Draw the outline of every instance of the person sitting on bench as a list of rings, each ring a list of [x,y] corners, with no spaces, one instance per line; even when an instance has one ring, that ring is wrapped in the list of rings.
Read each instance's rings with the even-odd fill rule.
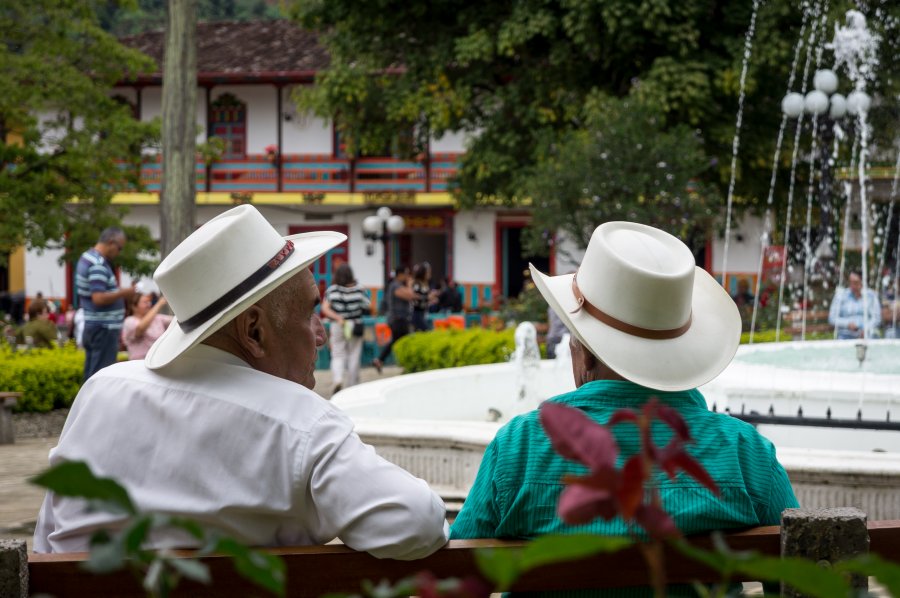
[[[282,237],[253,206],[245,205],[230,210],[207,222],[179,245],[161,263],[153,276],[174,313],[175,319],[142,360],[119,363],[97,373],[85,383],[74,402],[57,446],[50,453],[50,463],[85,461],[96,475],[115,479],[125,487],[139,510],[186,517],[255,546],[324,544],[337,537],[348,546],[381,558],[414,559],[426,556],[446,544],[448,529],[444,503],[424,482],[380,457],[356,435],[349,417],[313,391],[317,349],[327,340],[316,309],[321,297],[309,265],[346,239],[344,234],[321,231]],[[84,501],[46,494],[33,537],[36,552],[87,552],[93,532],[123,525],[121,514],[86,511]],[[149,548],[194,547],[197,541],[180,533],[164,531],[153,535]]]
[[[679,412],[694,438],[686,451],[708,471],[722,493],[717,498],[694,479],[680,473],[673,481],[661,473],[649,482],[658,487],[661,503],[682,533],[778,524],[783,509],[799,506],[785,471],[777,461],[774,446],[750,425],[730,416],[709,411],[705,399],[696,388],[717,376],[733,359],[741,334],[741,320],[736,306],[725,290],[705,271],[696,267],[691,251],[680,240],[656,228],[628,222],[608,222],[596,228],[577,273],[549,277],[531,266],[532,278],[546,301],[568,327],[576,390],[548,400],[579,409],[598,423],[606,423],[615,411],[624,408],[638,409],[653,397]],[[556,514],[565,475],[583,475],[587,469],[556,454],[539,421],[539,409],[511,419],[487,448],[473,487],[451,529],[451,538],[529,538],[548,533],[589,532],[623,536],[631,530],[619,516],[607,521],[598,518],[583,526],[567,526]],[[634,455],[639,446],[638,427],[621,423],[612,428],[622,455]],[[659,423],[653,425],[656,434],[671,434],[671,430]],[[668,438],[658,435],[656,442],[662,446]]]

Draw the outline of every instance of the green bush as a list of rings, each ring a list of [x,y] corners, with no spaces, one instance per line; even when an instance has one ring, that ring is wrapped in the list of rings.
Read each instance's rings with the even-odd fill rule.
[[[16,412],[47,412],[56,408],[70,407],[81,385],[84,363],[84,352],[71,345],[63,348],[43,349],[14,352],[4,345],[0,350],[0,390],[22,392],[23,396],[19,401]]]
[[[495,331],[478,328],[470,328],[463,330],[444,330],[415,333],[402,338],[394,345],[393,350],[398,363],[408,372],[416,372],[451,367],[506,362],[514,349],[514,329]]]

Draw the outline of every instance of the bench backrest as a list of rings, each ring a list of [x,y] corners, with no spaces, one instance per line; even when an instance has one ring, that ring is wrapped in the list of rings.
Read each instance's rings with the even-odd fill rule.
[[[288,595],[314,597],[333,592],[358,592],[363,580],[394,582],[422,571],[430,571],[439,578],[481,576],[475,561],[475,551],[480,548],[511,549],[521,546],[521,542],[494,540],[456,540],[427,558],[416,561],[379,560],[365,553],[334,545],[324,546],[268,549],[284,559],[287,569]],[[638,547],[632,547],[613,554],[603,554],[581,560],[546,566],[532,571],[522,577],[512,589],[526,591],[558,590],[645,585],[649,579],[646,565]],[[87,554],[29,555],[30,592],[51,594],[61,598],[69,596],[144,596],[139,584],[129,572],[100,576],[86,573],[78,567]],[[213,583],[210,587],[182,581],[177,595],[197,597],[210,596],[218,597],[258,595],[263,592],[239,576],[226,557],[210,556],[201,559],[210,567]],[[726,535],[727,544],[734,550],[752,550],[772,556],[780,555],[780,527],[772,526],[755,528]],[[870,551],[895,562],[900,562],[900,521],[876,521],[868,523]],[[714,582],[719,580],[719,574],[669,549],[665,557],[669,583],[698,581]],[[708,536],[690,538],[693,544],[708,548],[712,542]],[[183,556],[191,556],[191,551],[179,551]]]

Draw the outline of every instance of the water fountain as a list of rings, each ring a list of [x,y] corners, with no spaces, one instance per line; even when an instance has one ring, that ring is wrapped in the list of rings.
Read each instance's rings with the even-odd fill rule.
[[[859,344],[843,341],[776,343],[741,347],[733,363],[717,379],[701,388],[710,408],[752,421],[776,446],[803,507],[856,506],[866,511],[871,519],[900,519],[900,426],[890,420],[893,406],[900,398],[900,342],[865,339]],[[556,361],[536,361],[534,348],[525,348],[534,331],[524,326],[516,334],[517,350],[513,362],[425,372],[360,385],[339,393],[332,400],[356,421],[358,434],[383,456],[426,480],[452,504],[464,498],[475,476],[484,449],[505,421],[538,405],[541,400],[575,388],[565,347]],[[808,52],[800,79],[803,92],[812,66],[819,73],[827,16],[820,4],[807,5],[787,89],[792,89],[804,42]],[[854,138],[851,167],[858,169],[862,214],[866,214],[867,125],[865,96],[856,94],[852,102],[858,133]],[[871,72],[846,48],[862,46],[842,43],[843,29],[837,27],[834,44],[835,66],[845,66],[856,91],[861,93]],[[805,98],[799,114],[792,153],[790,200],[800,152],[800,130]],[[771,237],[772,203],[777,167],[773,164],[762,255]],[[803,297],[807,298],[812,245],[808,233],[805,245]],[[860,20],[856,12],[848,16],[848,37],[860,40]],[[745,42],[744,71],[750,58],[755,24],[752,20]],[[788,115],[786,108],[773,161],[777,161]],[[741,118],[739,110],[732,162],[738,153]],[[831,163],[833,154],[813,157],[822,165]],[[807,231],[813,191],[807,187]],[[843,185],[848,204],[853,188]],[[779,312],[785,290],[779,289]],[[735,179],[729,185],[729,203]]]

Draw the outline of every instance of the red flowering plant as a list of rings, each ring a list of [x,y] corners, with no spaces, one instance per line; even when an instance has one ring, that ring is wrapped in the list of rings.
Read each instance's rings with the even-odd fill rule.
[[[279,158],[277,145],[271,144],[264,148],[268,161],[273,164],[277,163]]]
[[[564,457],[587,466],[590,472],[582,476],[567,475],[563,478],[567,486],[560,496],[557,508],[560,518],[568,524],[585,524],[599,517],[608,521],[617,516],[644,529],[653,541],[640,546],[651,572],[653,586],[658,596],[664,595],[665,581],[662,540],[679,537],[680,533],[673,519],[662,507],[657,488],[648,483],[655,467],[673,479],[681,471],[691,476],[716,495],[720,493],[711,476],[685,449],[692,439],[686,423],[677,411],[653,398],[639,410],[621,409],[613,414],[606,426],[600,425],[580,410],[557,403],[546,403],[541,407],[540,420],[555,450]],[[620,451],[611,428],[619,424],[632,424],[638,427],[640,447],[637,453],[628,457],[620,470],[615,467]],[[654,442],[650,428],[656,419],[669,426],[673,433],[668,443],[661,447]]]
[[[717,486],[705,469],[685,451],[692,439],[686,424],[678,412],[653,398],[639,410],[621,409],[613,414],[606,426],[596,423],[580,410],[556,403],[547,403],[541,408],[540,420],[555,450],[565,458],[581,463],[589,468],[589,474],[582,476],[567,476],[563,479],[567,485],[560,497],[558,511],[562,520],[569,524],[584,524],[598,517],[609,520],[620,514],[625,521],[640,525],[654,540],[676,537],[680,534],[674,522],[661,506],[656,488],[646,484],[656,466],[673,479],[680,470],[691,476],[715,494],[719,494]],[[610,428],[621,423],[631,423],[638,427],[641,443],[639,452],[629,457],[620,471],[616,469],[619,448]],[[667,424],[674,432],[665,447],[658,447],[651,436],[651,424],[657,419]]]

